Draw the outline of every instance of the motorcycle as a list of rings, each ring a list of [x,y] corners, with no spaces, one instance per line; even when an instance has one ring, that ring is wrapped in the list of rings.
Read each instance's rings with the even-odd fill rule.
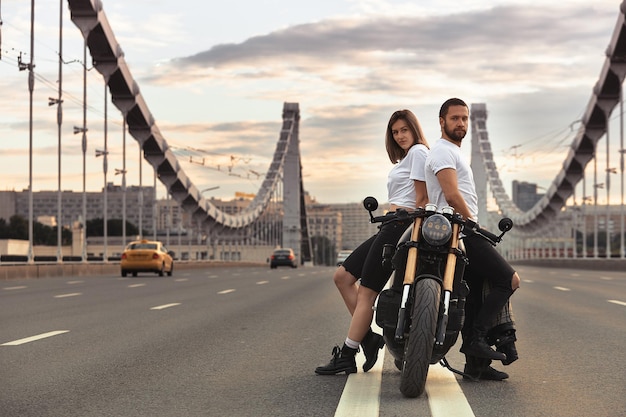
[[[481,228],[472,219],[464,219],[450,207],[444,207],[439,214],[434,203],[410,212],[402,209],[376,218],[372,213],[379,207],[375,197],[367,197],[363,203],[370,216],[370,223],[382,223],[410,219],[414,221],[396,245],[385,245],[383,252],[383,265],[393,270],[391,287],[380,293],[375,306],[376,322],[383,330],[383,336],[388,350],[394,358],[395,365],[401,372],[400,391],[407,397],[417,397],[423,393],[430,364],[440,363],[451,371],[462,375],[466,374],[451,367],[444,357],[457,340],[465,319],[465,300],[469,293],[469,287],[463,279],[464,268],[468,261],[464,253],[462,241],[463,236],[476,235],[488,240],[494,247],[513,226],[513,222],[506,217],[499,221],[500,236]]]

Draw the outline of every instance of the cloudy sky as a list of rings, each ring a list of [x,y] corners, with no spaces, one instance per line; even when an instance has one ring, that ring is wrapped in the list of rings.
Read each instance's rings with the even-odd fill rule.
[[[488,129],[496,161],[507,191],[513,179],[536,182],[546,189],[559,170],[604,63],[604,53],[614,30],[621,0],[563,0],[551,6],[540,0],[419,0],[324,0],[297,2],[282,0],[225,2],[146,0],[102,0],[105,12],[132,73],[162,133],[199,189],[220,186],[205,195],[231,199],[236,191],[254,193],[259,189],[278,140],[284,102],[298,102],[301,110],[300,143],[305,189],[322,203],[358,202],[368,194],[386,200],[386,175],[391,166],[384,149],[384,132],[389,115],[397,109],[408,108],[416,113],[431,143],[440,137],[437,115],[441,102],[454,95],[470,103],[487,103]],[[18,60],[30,62],[30,1],[2,0],[0,4],[1,27],[0,94],[0,173],[5,191],[27,189],[29,181],[29,100],[27,71],[18,71]],[[37,0],[34,50],[35,80],[33,115],[33,190],[56,190],[58,166],[56,107],[48,107],[48,97],[58,96],[59,1]],[[82,158],[80,135],[73,135],[73,126],[82,126],[82,38],[63,1],[63,60],[62,188],[82,191]],[[95,157],[95,151],[104,147],[104,87],[101,75],[90,68],[87,93],[87,190],[101,190],[104,181],[102,159]],[[108,181],[121,185],[121,177],[113,174],[123,166],[121,116],[115,106],[108,105]],[[127,134],[127,184],[139,184],[139,149],[133,138]],[[143,163],[143,185],[152,185],[152,169]],[[619,199],[619,177],[614,175],[613,194]],[[619,135],[612,134],[612,148],[617,156]],[[470,156],[469,136],[462,150]],[[616,155],[609,165],[620,167]],[[599,161],[603,174],[606,159]]]

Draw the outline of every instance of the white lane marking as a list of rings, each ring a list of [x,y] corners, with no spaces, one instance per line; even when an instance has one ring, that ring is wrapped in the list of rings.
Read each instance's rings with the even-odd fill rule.
[[[207,276],[210,278],[218,278],[218,275],[209,275],[211,276]]]
[[[68,281],[67,284],[75,284],[84,283],[84,281],[82,280],[74,280],[72,281]]]
[[[283,280],[287,280],[291,278],[288,276],[284,276],[280,278]]]
[[[560,291],[572,291],[569,288],[557,286],[554,286],[553,288]]]
[[[621,301],[617,300],[607,300],[608,302],[613,303],[619,305],[626,306],[626,302]]]
[[[429,369],[426,385],[426,391],[428,395],[429,406],[433,417],[442,416],[471,417],[475,416],[453,373],[441,366],[431,365]]]
[[[176,306],[181,305],[181,303],[171,303],[169,304],[168,304],[157,306],[150,308],[150,310],[160,310]]]
[[[614,279],[611,277],[605,276],[601,276],[600,279],[609,281],[612,280]]]
[[[260,285],[268,284],[270,282],[268,281],[259,281],[255,284]]]
[[[179,278],[174,280],[176,282],[185,282],[189,280],[186,278]]]
[[[2,289],[4,290],[15,290],[24,289],[28,287],[26,286],[16,286],[12,287],[6,287]]]
[[[82,295],[82,293],[67,293],[69,294],[65,294],[55,295],[54,298],[64,298],[78,296]]]
[[[146,285],[145,283],[142,283],[138,284],[134,284],[128,285],[128,288],[131,288],[142,287]]]
[[[226,289],[228,290],[224,290],[217,293],[221,295],[223,294],[226,294],[231,293],[237,291],[234,289]]]
[[[349,375],[337,408],[335,413],[335,417],[348,417],[352,416],[367,417],[378,417],[380,405],[380,392],[382,377],[382,370],[384,361],[385,347],[379,353],[377,362],[368,373],[360,372],[354,373]],[[360,371],[365,358],[362,352],[359,352],[356,357],[357,367]]]
[[[60,330],[58,331],[53,331],[33,336],[5,343],[0,346],[15,346],[27,343],[54,336],[62,334],[69,332],[69,330]]]
[[[526,283],[534,283],[534,280],[526,279],[521,280]]]
[[[570,275],[573,277],[577,277],[581,275],[578,273],[571,273]]]

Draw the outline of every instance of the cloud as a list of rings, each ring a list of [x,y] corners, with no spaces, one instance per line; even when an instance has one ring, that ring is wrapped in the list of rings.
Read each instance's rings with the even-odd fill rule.
[[[170,13],[155,9],[136,21],[121,2],[106,11],[133,73],[165,139],[180,157],[181,166],[199,188],[206,187],[233,181],[232,187],[260,187],[260,183],[250,171],[266,172],[280,131],[280,105],[286,101],[301,103],[300,146],[306,189],[323,201],[361,199],[365,188],[384,200],[386,176],[390,166],[384,147],[384,130],[389,114],[402,107],[416,112],[431,143],[439,136],[436,113],[441,102],[452,95],[464,98],[468,103],[486,102],[490,113],[488,127],[497,161],[501,157],[505,175],[518,175],[510,168],[523,162],[506,155],[512,146],[523,144],[518,152],[538,157],[549,151],[533,143],[533,139],[569,126],[582,113],[598,76],[618,10],[607,3],[568,2],[551,6],[531,5],[476,8],[477,1],[437,2],[430,8],[421,3],[374,1],[352,2],[357,14],[334,17],[286,26],[232,43],[223,43],[202,49],[201,42],[209,43],[215,28],[202,35],[191,31],[186,15],[170,4]],[[72,135],[71,126],[82,121],[82,73],[80,65],[67,65],[64,80],[64,157],[80,158],[80,135]],[[39,52],[37,69],[48,82],[36,81],[38,147],[51,150],[56,140],[55,110],[47,107],[47,97],[55,95],[56,64],[44,73],[43,54]],[[18,93],[13,79],[2,81],[2,90],[16,98],[0,103],[6,119],[3,130],[15,137],[28,139],[24,106],[15,106],[14,102],[27,103],[25,74],[21,74]],[[89,157],[93,159],[93,149],[102,142],[101,76],[92,70],[88,95]],[[120,167],[120,127],[109,124],[110,167]],[[101,183],[101,161],[91,164],[98,188]],[[72,41],[83,45],[74,27]],[[116,117],[119,126],[119,112],[109,109],[110,118]],[[551,158],[544,164],[554,167],[561,165]],[[561,138],[549,137],[544,142],[552,145]],[[230,172],[222,170],[231,165],[231,155],[236,158]],[[151,3],[145,0],[142,7],[149,8]],[[49,41],[52,52],[57,42]]]
[[[414,16],[359,19],[333,19],[294,26],[260,36],[256,36],[238,44],[221,44],[193,55],[176,59],[171,62],[179,69],[189,67],[228,70],[266,63],[272,66],[297,66],[299,70],[322,71],[330,65],[371,65],[392,66],[404,64],[416,65],[420,68],[428,68],[435,64],[445,68],[454,68],[462,63],[464,70],[476,66],[496,69],[503,64],[509,67],[522,63],[534,64],[537,56],[543,56],[556,63],[564,56],[571,62],[585,47],[599,38],[605,41],[606,35],[605,21],[614,19],[614,13],[602,12],[589,7],[561,9],[540,7],[517,7],[510,6],[445,16]]]

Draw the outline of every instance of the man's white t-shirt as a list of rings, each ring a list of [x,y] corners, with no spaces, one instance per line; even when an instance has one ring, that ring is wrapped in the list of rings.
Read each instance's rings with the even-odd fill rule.
[[[446,200],[443,191],[437,178],[436,174],[443,169],[450,168],[456,170],[459,191],[462,195],[474,220],[478,220],[478,203],[473,175],[470,164],[465,159],[461,153],[460,147],[440,137],[432,147],[426,161],[425,177],[426,181],[429,202],[436,204],[439,211],[444,207],[449,205]]]
[[[425,181],[425,163],[429,150],[424,144],[415,144],[409,150],[406,156],[396,164],[393,167],[389,173],[387,186],[388,190],[388,200],[390,204],[394,204],[401,207],[412,208],[416,208],[416,194],[414,180]]]

